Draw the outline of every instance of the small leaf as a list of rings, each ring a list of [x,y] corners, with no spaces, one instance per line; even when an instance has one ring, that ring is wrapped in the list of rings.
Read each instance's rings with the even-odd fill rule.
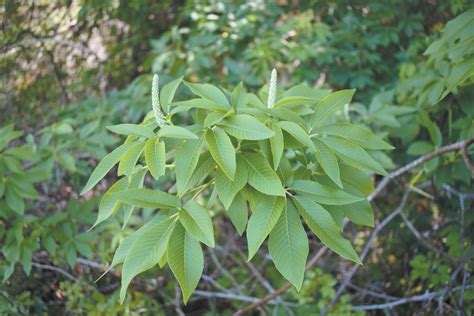
[[[112,195],[124,203],[140,207],[157,209],[155,208],[177,208],[181,206],[180,201],[176,196],[157,190],[154,190],[141,188],[139,189],[130,189],[123,191],[112,193]]]
[[[183,77],[180,77],[164,85],[160,93],[160,103],[165,115],[169,113],[170,109],[170,106],[174,97],[176,91],[180,84],[181,84]]]
[[[248,168],[248,183],[253,187],[259,191],[266,194],[271,195],[285,196],[282,184],[278,176],[265,158],[265,157],[260,154],[256,153],[244,153],[242,156],[247,164]]]
[[[284,151],[284,139],[283,134],[281,129],[278,125],[274,124],[272,128],[275,134],[269,141],[272,154],[272,158],[273,162],[274,170],[277,170],[280,163],[280,161]]]
[[[352,89],[350,90],[341,90],[330,94],[324,97],[321,101],[316,107],[312,117],[312,123],[311,125],[313,128],[319,125],[330,115],[341,108],[345,105],[350,103],[356,90]]]
[[[179,217],[181,222],[186,229],[193,237],[211,247],[214,247],[215,244],[214,239],[214,235],[212,221],[210,216],[208,210],[193,200],[190,200],[179,212]]]
[[[197,139],[199,138],[195,134],[188,130],[182,127],[176,126],[172,126],[168,125],[160,128],[157,135],[160,137],[174,138],[181,139]]]
[[[309,227],[321,241],[325,245],[342,257],[353,261],[359,264],[362,264],[359,257],[348,240],[342,237],[339,228],[328,211],[308,198],[300,196],[295,196],[293,199],[301,215],[306,223]]]
[[[218,88],[212,85],[208,84],[198,84],[186,82],[185,83],[190,89],[193,93],[201,97],[212,101],[227,108],[230,108],[230,105],[224,93]]]
[[[305,130],[297,124],[293,122],[287,121],[282,121],[276,124],[292,136],[299,142],[304,145],[314,150],[314,145],[311,139]]]
[[[207,116],[204,121],[204,125],[207,129],[208,128],[217,124],[223,120],[229,113],[228,112],[220,111],[214,111],[207,115]]]
[[[132,146],[125,152],[120,161],[118,169],[118,176],[124,175],[131,180],[131,177],[136,164],[142,153],[144,148],[145,144],[144,142],[138,142]]]
[[[342,140],[330,137],[325,137],[320,140],[329,146],[346,162],[350,165],[357,168],[370,170],[385,176],[389,176],[389,175],[380,164],[371,157],[365,150],[358,146],[352,143]]]
[[[174,102],[171,104],[174,108],[171,111],[172,114],[181,112],[186,111],[188,111],[193,108],[211,110],[228,110],[228,107],[222,105],[210,100],[202,98],[195,98],[197,99],[185,100],[187,101]]]
[[[127,189],[142,188],[143,188],[143,184],[144,180],[147,170],[143,168],[137,168],[138,170],[134,173],[133,177],[132,177]],[[129,204],[125,204],[122,208],[123,208],[123,214],[124,212],[123,220],[122,229],[125,229],[126,226],[131,217],[132,214],[135,209],[135,206]]]
[[[216,166],[216,165],[214,161],[209,152],[204,152],[206,153],[202,154],[197,164],[197,166],[194,172],[188,182],[184,190],[182,191],[186,191],[190,188],[194,187],[203,181]]]
[[[165,174],[166,163],[165,150],[165,143],[160,141],[156,139],[149,139],[145,145],[145,161],[147,165],[148,169],[155,180],[157,180]]]
[[[282,98],[275,104],[275,108],[277,108],[283,106],[288,106],[304,104],[305,105],[311,105],[315,104],[320,100],[316,99],[302,96],[288,96]]]
[[[177,152],[175,160],[176,184],[178,195],[182,195],[193,173],[196,168],[200,156],[203,143],[203,136],[197,140],[186,140]]]
[[[322,204],[331,205],[342,205],[349,204],[364,200],[364,198],[349,194],[341,190],[335,189],[328,186],[323,185],[316,182],[304,180],[297,180],[292,183],[291,188],[293,190],[297,193],[305,196],[310,198],[314,201]]]
[[[247,92],[241,81],[241,83],[232,91],[231,98],[231,100],[232,106],[236,109],[245,107],[247,105],[248,101],[248,99]]]
[[[132,124],[120,124],[112,126],[107,126],[106,128],[111,131],[117,134],[125,135],[129,135],[142,137],[149,138],[154,138],[155,136],[153,130],[147,127],[142,125]]]
[[[137,238],[131,246],[124,260],[124,264],[122,270],[120,297],[122,304],[125,298],[126,291],[130,283],[135,276],[155,266],[160,260],[168,247],[168,242],[173,231],[176,225],[176,218],[170,218],[158,222],[152,227]]]
[[[285,204],[285,198],[281,197],[262,195],[261,199],[258,202],[248,222],[247,232],[248,252],[248,260],[250,261],[273,228],[277,222],[281,214]]]
[[[246,201],[242,198],[240,194],[239,194],[234,198],[232,203],[227,210],[227,212],[230,218],[232,223],[235,227],[241,236],[245,230],[248,220],[248,211]]]
[[[394,147],[384,141],[380,138],[375,135],[369,130],[360,126],[355,125],[351,124],[336,124],[332,125],[325,126],[319,130],[319,132],[336,136],[343,138],[360,146],[364,148],[375,150],[379,149],[384,150],[394,149]]]
[[[249,115],[245,114],[238,114],[225,119],[220,123],[223,127],[226,132],[238,139],[247,140],[258,140],[270,138],[274,135],[274,132],[269,129],[257,119]]]
[[[315,145],[314,150],[315,148],[314,154],[317,161],[320,165],[324,172],[328,175],[331,180],[341,188],[343,187],[340,178],[340,171],[337,159],[334,153],[329,146],[322,142],[317,139],[312,139]]]
[[[219,166],[229,179],[233,180],[235,175],[236,165],[235,150],[231,141],[228,135],[220,128],[216,127],[216,128],[207,131],[205,135],[206,142],[208,143],[209,150],[214,160]]]
[[[295,286],[298,291],[300,290],[303,282],[306,262],[309,251],[309,245],[307,236],[297,211],[290,201],[283,209],[278,222],[270,233],[268,245],[270,254],[275,265],[279,272],[289,281]]]
[[[125,259],[130,249],[133,244],[141,235],[155,227],[158,222],[163,221],[167,219],[167,217],[161,214],[157,214],[156,216],[130,235],[123,239],[117,248],[114,255],[112,262],[105,272],[96,280],[96,282],[100,279],[106,274],[115,266],[125,261]]]
[[[113,184],[106,192],[103,196],[101,200],[99,205],[98,216],[94,224],[91,229],[107,219],[115,213],[117,212],[121,205],[121,203],[117,197],[112,195],[113,193],[123,191],[127,189],[128,185],[128,181],[126,178],[122,178]]]
[[[81,195],[85,194],[88,191],[93,187],[111,170],[114,165],[118,163],[122,156],[134,143],[125,143],[118,147],[113,151],[104,157],[97,166],[91,175],[87,183],[81,193]]]
[[[248,180],[248,176],[247,167],[243,159],[239,156],[237,160],[236,174],[234,180],[230,180],[224,173],[220,168],[216,171],[215,182],[216,189],[220,199],[222,202],[226,210],[227,210],[232,203],[233,199],[238,193],[246,184]]]
[[[167,254],[169,266],[179,283],[182,291],[184,304],[186,304],[190,296],[197,286],[201,277],[204,267],[204,260],[201,247],[198,241],[191,236],[182,226],[178,224],[175,229],[171,237]]]

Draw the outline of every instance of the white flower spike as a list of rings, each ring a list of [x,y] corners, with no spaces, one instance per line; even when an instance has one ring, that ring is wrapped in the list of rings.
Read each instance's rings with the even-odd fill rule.
[[[273,108],[275,104],[276,96],[277,75],[277,71],[274,69],[273,69],[271,75],[269,87],[268,98],[267,103],[267,107],[269,108]]]
[[[152,84],[152,108],[154,113],[155,119],[158,124],[159,127],[166,125],[166,120],[161,110],[159,98],[159,77],[156,73],[153,77]]]

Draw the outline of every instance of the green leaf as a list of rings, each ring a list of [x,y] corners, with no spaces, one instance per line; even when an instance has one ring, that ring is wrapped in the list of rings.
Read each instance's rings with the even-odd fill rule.
[[[147,231],[140,235],[132,244],[124,261],[122,272],[120,296],[121,301],[123,304],[128,286],[134,277],[140,273],[149,269],[156,265],[160,260],[166,251],[170,237],[176,225],[176,217],[158,222]]]
[[[225,95],[220,89],[212,85],[208,84],[198,84],[186,82],[185,83],[190,89],[193,93],[201,97],[212,101],[227,108],[230,108],[230,104]]]
[[[233,180],[235,175],[236,165],[235,150],[231,141],[228,135],[221,129],[217,127],[207,131],[205,135],[206,142],[208,143],[209,150],[214,160],[226,175],[229,179]]]
[[[231,96],[231,100],[232,106],[236,109],[245,107],[247,105],[248,101],[247,91],[246,90],[242,83],[240,83],[232,92]]]
[[[169,266],[179,283],[181,288],[184,302],[186,304],[190,296],[197,286],[201,277],[204,267],[204,260],[201,247],[198,241],[191,236],[181,225],[177,225],[173,233],[169,243],[169,248],[167,254]]]
[[[256,153],[244,153],[242,156],[247,164],[248,168],[248,183],[257,190],[263,193],[270,195],[284,196],[285,194],[282,184],[278,176],[265,158],[265,157],[260,154]]]
[[[275,134],[269,141],[272,154],[273,166],[275,170],[277,170],[280,163],[280,161],[284,151],[284,139],[283,134],[281,129],[278,125],[274,124],[272,128]]]
[[[179,212],[179,217],[181,222],[186,229],[193,237],[211,247],[214,247],[215,244],[214,239],[214,234],[212,222],[211,218],[207,209],[202,206],[193,200],[190,200]]]
[[[230,180],[224,173],[221,169],[217,169],[215,177],[215,186],[220,199],[222,202],[226,210],[228,209],[237,193],[245,186],[248,180],[248,176],[247,167],[240,155],[237,159],[236,172],[234,180]]]
[[[330,137],[325,137],[320,140],[331,147],[336,153],[339,156],[347,163],[352,166],[362,169],[370,170],[385,176],[389,176],[389,175],[378,162],[373,159],[365,150],[358,146],[352,143],[342,140]]]
[[[7,186],[5,192],[5,197],[7,206],[14,211],[20,215],[24,213],[25,208],[25,204],[23,199],[15,192],[9,187],[11,186]]]
[[[111,126],[107,126],[106,128],[111,131],[117,134],[126,135],[138,136],[148,138],[154,138],[155,136],[153,130],[147,127],[142,125],[132,124],[119,124],[117,125]]]
[[[195,134],[188,130],[182,127],[176,126],[167,125],[160,128],[157,135],[160,137],[174,138],[181,139],[197,139],[199,138]]]
[[[342,236],[337,225],[328,211],[321,206],[310,199],[302,196],[295,196],[294,201],[301,215],[306,223],[309,227],[321,241],[326,246],[344,258],[348,259],[362,265],[359,257],[348,240],[342,237]]]
[[[295,286],[298,291],[300,290],[303,282],[306,263],[309,251],[309,245],[307,236],[297,211],[290,201],[283,209],[278,222],[270,233],[268,245],[270,254],[275,265],[279,272],[291,283]]]
[[[193,188],[204,180],[209,174],[216,166],[214,161],[212,157],[209,152],[204,152],[206,153],[202,154],[198,162],[196,169],[187,183],[186,188],[182,191],[186,191],[190,188]]]
[[[362,193],[366,197],[368,196],[375,190],[373,181],[371,176],[366,173],[366,172],[356,168],[349,166],[346,164],[341,164],[340,168],[342,176],[342,180],[344,185],[344,189],[351,193],[350,189],[353,188],[358,192]]]
[[[326,144],[322,142],[317,139],[312,139],[315,145],[314,150],[315,148],[314,154],[317,161],[321,167],[331,180],[341,188],[342,188],[342,184],[340,178],[340,171],[337,159],[333,151]]]
[[[342,205],[349,204],[364,200],[364,198],[353,195],[345,192],[341,190],[332,188],[328,186],[323,185],[316,182],[304,180],[297,180],[292,183],[291,188],[293,190],[297,193],[305,196],[310,198],[314,201],[318,203],[329,205]]]
[[[174,108],[171,111],[172,114],[180,112],[187,111],[188,111],[193,108],[203,109],[210,110],[228,110],[228,107],[225,106],[217,103],[213,101],[202,98],[198,98],[194,99],[184,101],[171,103]]]
[[[249,115],[245,114],[238,114],[225,119],[219,124],[222,125],[226,132],[238,139],[247,140],[258,140],[270,138],[274,135],[274,132],[269,129],[257,119]]]
[[[341,90],[330,94],[324,97],[321,101],[316,107],[312,117],[312,122],[311,126],[314,128],[321,124],[327,117],[344,106],[345,105],[350,103],[355,92],[355,89],[349,90]]]
[[[430,142],[424,141],[417,141],[412,143],[411,143],[407,151],[407,154],[415,156],[423,155],[428,153],[434,150],[434,146]]]
[[[142,188],[143,188],[143,184],[144,180],[147,170],[143,168],[137,168],[137,169],[132,177],[127,189]],[[135,206],[129,204],[125,204],[124,206],[123,204],[123,214],[124,212],[123,220],[122,229],[126,229],[125,228],[130,219],[132,214],[135,209]]]
[[[246,202],[239,193],[234,199],[232,203],[227,210],[227,212],[230,218],[232,223],[235,227],[241,236],[245,230],[248,220],[248,211]]]
[[[248,260],[250,261],[273,228],[277,222],[281,214],[285,204],[285,198],[283,197],[270,196],[262,195],[261,199],[258,202],[248,222],[247,232],[248,252]]]
[[[114,193],[126,190],[128,186],[128,179],[122,178],[113,184],[106,192],[102,198],[99,205],[98,216],[96,221],[90,229],[92,229],[99,224],[104,221],[117,212],[121,205],[121,203],[116,195],[112,195]]]
[[[214,111],[207,115],[204,121],[204,125],[207,129],[208,128],[219,123],[220,122],[228,115],[229,115],[229,112],[219,111]]]
[[[158,222],[163,221],[167,219],[167,217],[161,214],[158,214],[154,217],[144,225],[130,235],[123,239],[117,248],[114,255],[112,262],[105,272],[96,280],[96,282],[100,279],[106,274],[115,266],[123,262],[128,254],[131,247],[138,238],[148,231],[155,227]]]
[[[387,150],[394,149],[394,147],[384,141],[380,138],[375,135],[369,130],[363,127],[351,124],[335,124],[322,127],[318,132],[331,135],[337,136],[343,138],[364,148],[375,150],[379,149],[382,150]]]
[[[134,143],[125,143],[118,147],[102,159],[93,172],[81,193],[82,195],[89,191],[93,187],[111,170],[114,165],[118,163],[122,156]]]
[[[146,141],[144,153],[145,159],[148,169],[155,180],[164,175],[166,170],[165,143],[160,141],[156,139],[150,139]]]
[[[112,195],[124,203],[144,208],[177,208],[181,206],[180,200],[175,196],[158,190],[154,190],[148,189],[141,188],[137,189],[130,189],[123,191],[112,193]]]
[[[363,225],[371,227],[374,227],[374,216],[372,208],[368,201],[362,201],[351,204],[334,206],[328,205],[324,207],[329,211],[337,210],[341,212],[353,223],[359,225]]]
[[[277,123],[277,125],[287,132],[292,136],[299,142],[304,145],[314,150],[314,145],[311,139],[305,130],[297,124],[293,122],[287,121],[282,121]]]
[[[184,77],[180,77],[180,78],[174,80],[164,85],[160,93],[160,103],[161,107],[163,110],[165,115],[169,113],[171,104],[177,89],[181,83],[183,78]]]
[[[304,104],[305,105],[312,105],[318,102],[320,100],[316,99],[302,96],[288,96],[282,98],[276,103],[274,107],[277,108],[283,106],[288,106]]]
[[[184,193],[188,183],[193,173],[196,168],[200,156],[203,143],[203,136],[197,140],[188,140],[184,141],[182,145],[176,154],[175,162],[176,182],[177,192],[180,197]]]
[[[143,142],[138,142],[132,146],[125,152],[120,161],[118,169],[118,176],[124,175],[131,180],[131,177],[136,164],[142,153],[144,149],[145,143]]]

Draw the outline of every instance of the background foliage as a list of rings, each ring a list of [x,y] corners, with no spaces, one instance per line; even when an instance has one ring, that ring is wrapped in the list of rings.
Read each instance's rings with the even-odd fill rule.
[[[0,289],[0,314],[73,312],[78,314],[121,313],[137,314],[144,312],[168,314],[187,312],[217,314],[230,313],[282,286],[284,281],[270,262],[264,247],[249,264],[245,261],[246,244],[223,215],[214,214],[217,248],[205,252],[204,277],[186,307],[182,307],[171,271],[158,269],[142,274],[131,286],[124,305],[119,305],[120,272],[113,270],[95,284],[120,241],[148,221],[152,214],[148,210],[132,213],[128,227],[122,229],[121,214],[89,231],[96,218],[100,197],[115,179],[111,174],[94,191],[80,198],[78,194],[98,160],[119,143],[120,137],[106,131],[105,126],[127,122],[140,122],[150,109],[151,73],[158,73],[165,83],[181,76],[191,82],[208,82],[232,90],[241,80],[255,92],[266,82],[273,66],[280,72],[279,84],[285,88],[301,82],[320,89],[357,89],[352,104],[336,114],[336,122],[349,122],[369,127],[396,147],[392,152],[371,154],[384,168],[392,170],[436,149],[474,136],[474,14],[468,1],[408,1],[384,0],[369,4],[362,1],[147,1],[119,1],[83,0],[63,2],[6,1],[2,11],[0,110],[0,273],[4,280]],[[262,307],[268,312],[288,314],[328,311],[335,314],[394,312],[401,314],[472,313],[474,292],[471,287],[473,226],[471,174],[459,152],[454,151],[429,161],[397,179],[372,202],[377,227],[399,206],[405,191],[410,190],[401,215],[388,223],[376,236],[362,265],[341,294],[337,292],[354,265],[327,252],[306,275],[301,292],[291,289],[273,303]],[[348,224],[344,232],[360,254],[374,229]],[[436,292],[434,296],[365,312],[360,307],[391,303],[403,297],[414,298]],[[175,96],[179,101],[191,97],[191,92],[181,87]],[[322,247],[319,241],[310,237],[310,256]],[[173,179],[164,177],[156,184],[166,190]],[[185,112],[177,118],[183,126],[191,120]]]

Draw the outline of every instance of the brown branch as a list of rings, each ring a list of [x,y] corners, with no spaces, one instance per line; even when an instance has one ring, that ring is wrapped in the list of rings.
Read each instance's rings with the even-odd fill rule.
[[[262,299],[247,306],[235,312],[232,316],[237,316],[242,315],[251,311],[265,304],[274,299],[285,292],[292,287],[291,283],[287,283],[275,291],[269,294]],[[326,251],[327,249],[326,247],[322,247],[315,255],[307,264],[304,271],[307,271],[313,267]]]
[[[372,201],[387,186],[391,179],[398,177],[403,174],[430,160],[435,158],[445,153],[453,151],[462,151],[463,153],[464,160],[466,164],[473,174],[474,176],[474,168],[471,163],[467,154],[467,147],[474,142],[474,136],[472,138],[448,145],[440,148],[432,152],[422,156],[408,164],[390,173],[390,177],[385,177],[377,186],[375,190],[372,194],[368,196],[368,201]]]
[[[474,166],[469,157],[467,148],[473,143],[474,143],[474,137],[465,142],[461,150],[462,152],[463,159],[467,167],[470,169],[472,177],[474,178]]]

